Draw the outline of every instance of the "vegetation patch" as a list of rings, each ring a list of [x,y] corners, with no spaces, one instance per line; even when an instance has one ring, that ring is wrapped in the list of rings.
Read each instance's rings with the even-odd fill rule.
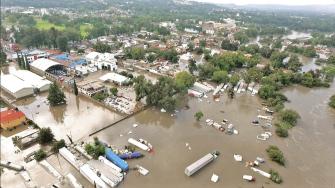
[[[267,153],[271,160],[279,164],[280,165],[284,166],[285,164],[285,160],[283,152],[276,146],[270,145],[266,150]]]
[[[56,28],[54,29],[61,31],[65,30],[65,26],[61,25],[56,25],[52,23],[48,22],[50,21],[40,19],[36,19],[36,28],[40,30],[48,30],[52,28]]]

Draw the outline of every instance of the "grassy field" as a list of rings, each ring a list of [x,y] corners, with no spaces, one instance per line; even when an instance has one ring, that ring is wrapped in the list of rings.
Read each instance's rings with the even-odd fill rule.
[[[80,25],[80,33],[81,37],[85,39],[89,34],[90,30],[94,27],[90,24],[82,24],[84,25]]]
[[[48,30],[53,27],[57,30],[63,31],[65,28],[65,26],[61,25],[56,25],[47,21],[40,19],[36,19],[36,28],[40,30]]]

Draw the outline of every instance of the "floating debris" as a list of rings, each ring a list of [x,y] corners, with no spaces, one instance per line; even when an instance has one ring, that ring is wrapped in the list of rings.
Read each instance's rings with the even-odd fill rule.
[[[234,157],[235,161],[241,162],[242,160],[242,156],[238,154],[234,154]]]
[[[218,182],[219,178],[219,176],[213,173],[212,178],[211,176],[211,181],[215,183]]]
[[[242,179],[243,178],[245,180],[249,181],[250,182],[255,181],[255,178],[253,176],[249,175],[243,175]]]
[[[133,126],[135,129],[138,125],[139,124],[133,124]]]
[[[148,173],[149,175],[149,170],[148,170],[143,167],[139,165],[136,165],[137,170],[141,175],[146,176]]]

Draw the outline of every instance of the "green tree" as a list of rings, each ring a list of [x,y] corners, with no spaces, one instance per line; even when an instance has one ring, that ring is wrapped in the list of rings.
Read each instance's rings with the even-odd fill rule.
[[[34,159],[37,161],[42,161],[45,157],[46,159],[46,152],[45,154],[44,150],[40,149],[34,153]]]
[[[238,43],[234,42],[232,42],[228,39],[224,39],[221,43],[221,48],[225,50],[235,51],[238,50]]]
[[[280,165],[284,166],[285,164],[285,159],[282,151],[276,146],[270,145],[266,150],[267,153],[271,160],[278,163]]]
[[[51,106],[55,106],[60,104],[64,104],[66,103],[65,96],[64,92],[60,89],[56,83],[55,81],[54,83],[50,85],[48,97],[47,96],[48,102],[49,102]]]
[[[278,117],[281,121],[286,122],[293,126],[295,126],[297,123],[298,119],[300,119],[300,115],[295,111],[294,110],[286,109],[287,110],[282,110],[284,111],[279,112]]]
[[[51,129],[49,127],[47,128],[41,128],[38,134],[38,139],[39,143],[43,145],[46,144],[51,143],[53,141],[54,137],[54,136]]]
[[[278,125],[275,131],[276,135],[278,135],[280,137],[288,137],[288,130],[283,127],[284,126]]]
[[[194,116],[198,122],[204,115],[203,112],[199,111],[197,112],[196,112]]]
[[[230,78],[229,82],[232,84],[232,87],[236,86],[238,82],[240,79],[239,75],[237,74],[233,74]]]
[[[230,87],[228,90],[227,95],[232,99],[233,99],[235,94],[234,91],[233,87]]]
[[[77,97],[79,93],[78,90],[78,89],[75,79],[73,85],[74,93]]]
[[[56,153],[58,153],[59,149],[60,149],[66,146],[65,141],[66,140],[62,139],[58,141],[55,141],[52,146],[52,151]]]
[[[330,97],[330,99],[329,103],[328,103],[330,107],[335,108],[335,95],[334,95]]]
[[[276,90],[275,86],[269,85],[262,85],[260,89],[259,90],[258,94],[262,99],[266,99],[274,97],[276,94]]]
[[[110,89],[110,92],[113,94],[111,95],[117,96],[118,90],[116,87],[114,87]]]
[[[236,40],[240,41],[241,44],[246,43],[249,41],[249,37],[244,33],[246,32],[241,31],[234,34],[235,41]]]
[[[178,73],[177,72],[175,79],[175,83],[176,87],[178,90],[179,91],[184,91],[193,86],[193,85],[195,81],[195,77],[188,73],[189,72],[183,71]]]
[[[193,74],[194,72],[194,71],[198,70],[198,68],[196,64],[196,61],[194,59],[190,59],[189,61],[188,68],[190,73]]]
[[[150,63],[154,62],[156,60],[157,56],[156,55],[151,53],[151,55],[150,53],[147,57],[147,61]]]
[[[195,43],[192,42],[188,43],[187,48],[188,51],[193,51],[194,49],[194,44]]]
[[[58,36],[56,40],[57,45],[59,49],[63,52],[66,52],[68,49],[68,38],[64,36]]]
[[[225,71],[223,71],[219,70],[221,71],[216,71],[213,73],[212,80],[218,83],[227,83],[229,81],[229,77],[227,72]]]
[[[3,50],[1,46],[0,55],[0,65],[2,65],[6,64],[7,56],[5,52]]]
[[[300,71],[301,69],[302,64],[299,59],[297,55],[293,55],[290,58],[289,62],[288,60],[288,69],[293,71],[296,72]]]
[[[270,178],[273,182],[279,184],[283,182],[283,181],[281,177],[278,172],[275,171],[271,169],[269,173],[271,175]]]
[[[111,46],[110,46],[107,44],[101,43],[103,42],[98,41],[97,43],[93,45],[93,48],[95,51],[100,53],[111,52]]]

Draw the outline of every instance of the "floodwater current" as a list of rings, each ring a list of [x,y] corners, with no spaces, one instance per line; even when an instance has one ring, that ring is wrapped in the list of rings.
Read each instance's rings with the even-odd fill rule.
[[[228,99],[226,95],[222,96],[220,102],[215,102],[211,99],[200,101],[196,99],[189,99],[188,104],[191,109],[178,111],[174,117],[167,113],[162,113],[156,109],[148,109],[126,120],[95,135],[105,142],[115,146],[120,147],[127,144],[127,139],[131,137],[136,138],[143,138],[149,141],[154,147],[154,153],[145,153],[145,157],[141,159],[128,161],[131,167],[139,164],[150,170],[150,174],[144,177],[135,172],[130,172],[120,187],[200,187],[265,187],[328,188],[335,186],[334,172],[335,166],[335,150],[334,146],[335,130],[335,111],[327,106],[327,102],[330,96],[335,93],[335,82],[328,88],[310,89],[298,86],[293,86],[283,91],[291,102],[286,104],[287,108],[294,109],[302,116],[296,127],[289,131],[290,135],[288,138],[280,138],[274,135],[268,141],[257,140],[256,135],[265,132],[261,127],[252,125],[251,121],[260,113],[261,103],[258,97],[247,94],[239,94],[234,100]],[[276,184],[245,167],[244,161],[253,161],[257,156],[264,157],[267,161],[258,168],[267,171],[274,169],[280,173],[284,181],[280,186]],[[213,150],[219,150],[221,154],[216,160],[191,177],[187,177],[184,173],[185,167]],[[227,135],[204,124],[207,118],[220,122],[224,118],[232,122],[238,131],[239,135]],[[282,149],[287,161],[285,168],[269,160],[264,150],[270,145],[275,145]],[[242,180],[242,175],[251,175],[257,178],[255,183],[249,183]],[[194,113],[200,110],[206,115],[200,122],[195,122]],[[233,158],[234,153],[242,154],[244,163],[235,162]],[[220,179],[218,183],[211,183],[210,179],[213,173],[219,175]],[[131,127],[134,123],[139,124],[137,128]],[[274,127],[270,130],[274,134]]]

